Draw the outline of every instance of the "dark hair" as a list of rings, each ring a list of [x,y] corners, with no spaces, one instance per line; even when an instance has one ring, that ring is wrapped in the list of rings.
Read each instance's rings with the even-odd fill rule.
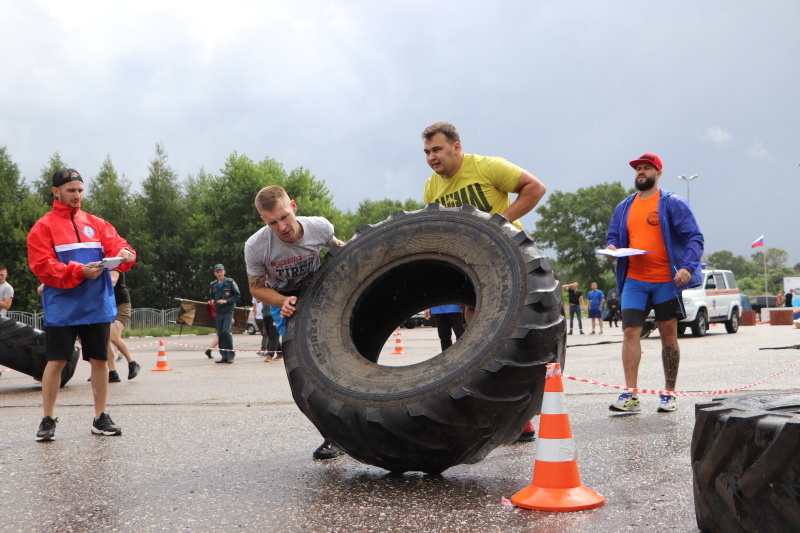
[[[448,122],[438,122],[426,128],[422,133],[423,140],[428,140],[438,133],[443,133],[448,140],[452,143],[460,142],[460,136],[455,126]]]

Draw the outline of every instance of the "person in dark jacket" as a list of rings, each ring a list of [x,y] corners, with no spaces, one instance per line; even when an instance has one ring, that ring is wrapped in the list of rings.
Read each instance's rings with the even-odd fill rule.
[[[225,267],[221,264],[216,264],[214,268],[214,273],[217,279],[210,284],[208,300],[215,303],[216,318],[215,322],[221,359],[215,363],[233,363],[235,355],[231,331],[234,309],[241,295],[237,284],[233,279],[225,276]]]
[[[649,252],[619,258],[616,272],[617,284],[621,294],[622,325],[624,338],[622,355],[626,386],[630,388],[638,388],[638,371],[641,355],[640,335],[650,308],[654,309],[662,346],[662,360],[665,377],[665,392],[675,390],[680,356],[677,333],[677,319],[685,317],[681,296],[683,288],[700,285],[701,275],[700,261],[704,248],[704,239],[688,203],[677,195],[659,188],[658,181],[662,174],[662,162],[658,155],[647,153],[629,163],[635,170],[635,186],[638,191],[624,200],[615,208],[607,235],[607,247],[612,250],[630,248]],[[623,392],[611,406],[610,410],[636,412],[641,409],[635,392]],[[658,412],[671,412],[677,410],[676,396],[667,393],[660,396]]]

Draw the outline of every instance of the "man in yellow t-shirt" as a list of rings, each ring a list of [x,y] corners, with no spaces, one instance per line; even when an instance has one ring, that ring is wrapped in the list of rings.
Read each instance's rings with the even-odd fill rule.
[[[490,214],[499,213],[522,231],[523,227],[519,219],[534,209],[546,191],[544,184],[532,174],[500,157],[489,157],[463,153],[459,133],[453,124],[446,122],[438,122],[424,129],[422,135],[426,160],[434,172],[424,185],[423,203],[438,203],[447,207],[457,207],[468,204]],[[519,437],[518,441],[532,441],[535,437],[535,428],[530,422]],[[470,323],[475,310],[467,306],[464,312],[466,323]],[[510,198],[512,192],[518,196],[512,202]]]
[[[500,213],[521,230],[520,218],[534,209],[547,190],[542,182],[531,173],[499,157],[487,157],[463,152],[458,131],[454,125],[446,122],[437,122],[424,130],[422,135],[426,160],[434,172],[425,184],[423,198],[424,203],[438,203],[447,207],[458,207],[467,203],[489,214]],[[512,203],[510,193],[518,194]]]

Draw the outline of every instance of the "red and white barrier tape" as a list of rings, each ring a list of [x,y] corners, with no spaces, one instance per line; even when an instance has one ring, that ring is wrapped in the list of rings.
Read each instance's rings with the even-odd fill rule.
[[[578,378],[570,375],[562,374],[562,377],[575,381],[626,391],[645,394],[662,395],[687,396],[712,395],[726,394],[750,388],[763,383],[787,371],[800,363],[800,359],[789,365],[785,368],[765,378],[745,386],[734,388],[721,390],[693,392],[673,391],[668,391],[634,388],[618,386],[587,379]]]

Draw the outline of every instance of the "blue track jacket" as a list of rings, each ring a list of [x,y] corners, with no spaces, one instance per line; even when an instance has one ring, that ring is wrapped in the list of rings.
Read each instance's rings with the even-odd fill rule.
[[[683,267],[691,273],[690,283],[675,288],[675,294],[679,298],[682,290],[699,285],[702,280],[700,260],[704,250],[704,238],[687,201],[669,191],[659,190],[660,196],[658,204],[660,226],[673,274]],[[619,248],[629,247],[627,221],[630,208],[637,192],[618,204],[613,214],[607,235],[607,245],[613,245]],[[620,293],[624,290],[624,285],[627,275],[628,257],[618,258],[616,273],[617,283]]]

